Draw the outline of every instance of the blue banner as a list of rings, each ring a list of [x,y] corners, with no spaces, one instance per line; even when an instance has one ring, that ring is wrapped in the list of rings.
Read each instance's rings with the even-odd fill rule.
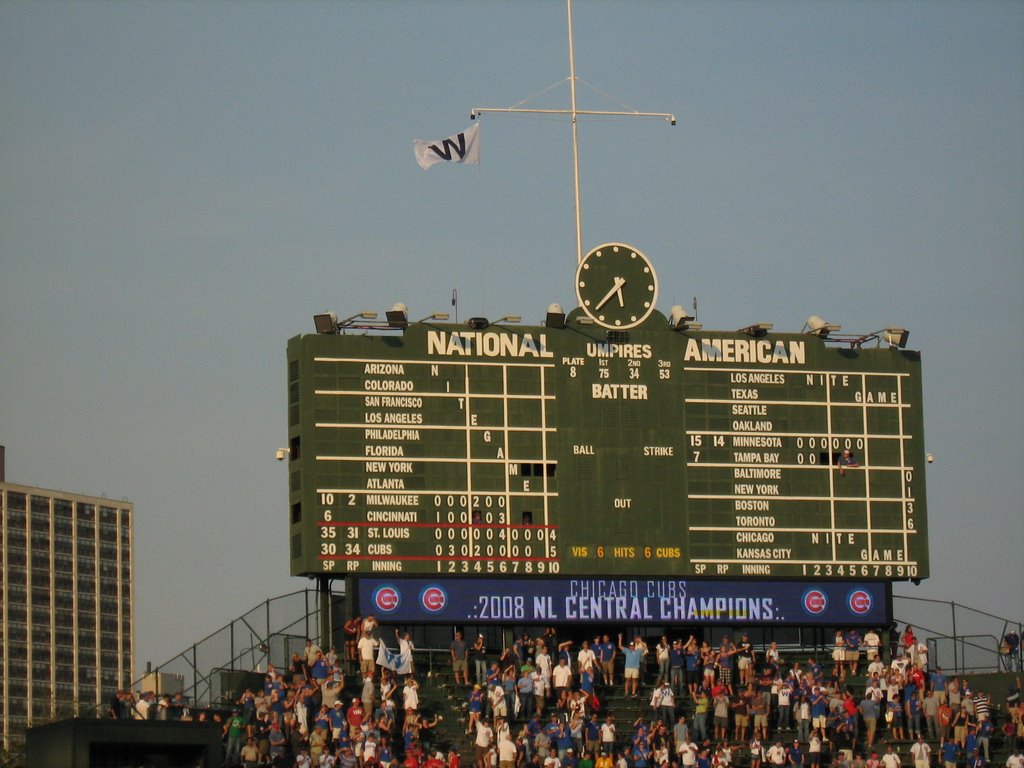
[[[643,625],[702,624],[853,625],[886,625],[889,621],[889,602],[886,582],[713,581],[668,579],[486,579],[456,580],[413,578],[361,578],[358,583],[359,610],[363,614],[375,614],[381,621],[409,623],[458,623],[555,624],[571,622],[610,622]]]

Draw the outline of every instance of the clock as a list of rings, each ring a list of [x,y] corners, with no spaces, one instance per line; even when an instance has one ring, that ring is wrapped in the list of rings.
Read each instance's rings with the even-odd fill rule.
[[[643,323],[654,311],[658,292],[657,277],[648,259],[639,251],[631,246],[619,243],[610,243],[593,248],[578,265],[575,279],[576,293],[582,309],[597,324],[610,329],[630,329]]]

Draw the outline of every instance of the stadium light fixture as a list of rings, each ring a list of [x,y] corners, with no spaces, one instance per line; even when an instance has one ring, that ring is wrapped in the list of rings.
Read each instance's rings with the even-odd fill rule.
[[[883,340],[892,348],[905,349],[909,336],[909,330],[898,327],[888,327],[862,336],[845,339],[843,341],[849,341],[851,348],[856,349],[862,348],[864,344],[871,341],[875,341],[878,347]]]
[[[905,349],[909,336],[909,331],[903,328],[896,327],[884,328],[884,340],[892,347],[896,347],[900,349]]]
[[[740,329],[739,332],[755,337],[762,337],[774,328],[772,323],[756,323]]]
[[[336,313],[332,311],[325,311],[324,313],[314,314],[313,318],[315,330],[317,334],[331,335],[336,334],[338,330],[338,322]]]
[[[374,311],[363,311],[346,318],[338,323],[338,326],[342,328],[352,323],[353,321],[361,319],[370,320],[375,320],[379,314]]]
[[[669,324],[673,330],[684,330],[689,328],[694,317],[684,308],[680,305],[675,305],[670,309]]]
[[[346,329],[355,325],[355,321],[360,320],[375,320],[379,314],[374,311],[362,311],[337,322],[337,333],[344,333]]]
[[[566,322],[566,315],[561,305],[557,303],[551,303],[548,308],[545,319],[545,326],[551,328],[556,328],[558,329],[565,328]]]
[[[449,319],[449,313],[445,312],[435,312],[417,321],[417,322],[421,323],[433,320],[438,320],[445,321]]]
[[[837,332],[841,330],[841,326],[828,323],[818,315],[812,315],[807,319],[803,330],[809,333],[826,339],[831,332]]]
[[[520,323],[522,319],[520,315],[506,315],[493,322],[493,324],[509,323]]]
[[[403,302],[398,302],[393,305],[392,309],[386,312],[386,316],[389,328],[394,328],[403,329],[408,327],[408,308]]]

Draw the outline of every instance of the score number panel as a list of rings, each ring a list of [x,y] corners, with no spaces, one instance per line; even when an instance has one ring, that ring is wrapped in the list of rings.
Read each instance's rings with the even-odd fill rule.
[[[915,455],[915,435],[909,428],[907,413],[911,406],[909,373],[839,373],[823,370],[766,372],[762,369],[712,367],[687,371],[686,399],[688,501],[691,561],[708,573],[735,573],[735,565],[745,575],[847,576],[895,578],[916,578],[923,574],[921,534],[923,504],[918,500],[922,485]],[[850,450],[856,466],[837,470],[836,464],[844,450]]]
[[[413,325],[400,336],[300,336],[289,341],[289,414],[291,443],[292,573],[305,575],[386,574],[701,576],[924,578],[928,573],[919,354],[891,349],[852,350],[829,347],[812,335],[778,334],[757,342],[739,334],[672,332],[658,316],[614,343],[593,328],[494,327],[478,332],[450,325]],[[858,465],[841,472],[834,465],[843,448],[850,448]]]
[[[491,563],[479,571],[499,572],[544,574],[558,568],[557,526],[552,523],[551,500],[558,494],[550,488],[547,468],[556,466],[550,454],[551,364],[317,357],[314,361],[318,379],[315,465],[319,571],[382,572],[399,563],[404,571],[440,573],[470,572],[469,563]]]

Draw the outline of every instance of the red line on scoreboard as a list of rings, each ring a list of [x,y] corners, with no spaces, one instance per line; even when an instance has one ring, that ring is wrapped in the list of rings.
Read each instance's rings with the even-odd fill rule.
[[[428,556],[402,555],[400,560],[439,561],[506,561],[529,562],[556,562],[558,557],[514,557],[496,556],[492,557],[484,556]],[[357,560],[367,560],[394,561],[394,557],[366,555],[319,555],[318,559],[322,561]]]
[[[387,525],[394,527],[418,527],[441,528],[491,528],[496,529],[507,528],[530,529],[558,529],[559,526],[551,524],[539,524],[527,525],[523,524],[481,523],[456,523],[434,522],[398,523],[363,522],[325,521],[321,521],[316,524],[326,527],[345,527],[350,526],[365,527]]]

